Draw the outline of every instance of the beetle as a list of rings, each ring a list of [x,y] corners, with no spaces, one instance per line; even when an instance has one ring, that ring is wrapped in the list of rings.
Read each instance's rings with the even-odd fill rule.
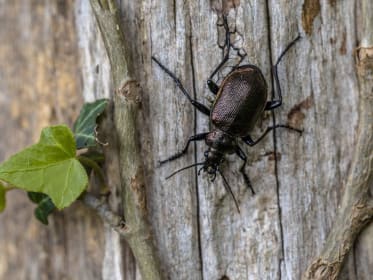
[[[245,172],[245,168],[247,161],[247,157],[238,144],[238,139],[240,139],[249,146],[253,146],[260,142],[271,130],[281,127],[293,130],[302,133],[301,130],[285,125],[280,124],[268,127],[264,133],[255,141],[251,138],[250,133],[253,129],[265,110],[273,110],[282,105],[282,95],[278,75],[277,67],[282,58],[291,47],[300,39],[300,34],[290,43],[280,55],[272,69],[272,73],[276,86],[278,98],[267,101],[268,95],[268,86],[260,68],[251,64],[240,65],[234,66],[232,70],[222,81],[220,87],[213,81],[213,77],[224,65],[228,61],[230,50],[232,47],[230,40],[230,33],[228,25],[227,17],[223,14],[223,25],[226,33],[225,44],[227,51],[223,59],[209,77],[207,81],[207,85],[209,89],[216,97],[210,109],[201,103],[193,99],[181,82],[174,74],[157,59],[152,55],[152,59],[167,75],[173,79],[177,86],[196,109],[202,113],[208,116],[213,127],[211,131],[197,134],[190,137],[187,142],[183,150],[160,162],[161,165],[174,160],[186,154],[191,142],[204,140],[208,147],[204,154],[205,158],[203,162],[191,165],[178,170],[171,174],[167,179],[179,172],[197,165],[203,165],[198,174],[202,170],[210,175],[213,181],[218,173],[222,176],[225,188],[232,196],[235,202],[237,209],[239,210],[238,204],[228,183],[219,168],[224,159],[224,155],[229,154],[235,154],[244,162],[241,166],[240,171],[248,188],[255,194],[253,187],[248,176]]]

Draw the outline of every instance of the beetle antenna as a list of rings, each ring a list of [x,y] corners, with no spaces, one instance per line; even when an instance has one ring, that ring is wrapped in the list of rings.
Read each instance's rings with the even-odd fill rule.
[[[232,191],[232,190],[223,174],[220,170],[217,170],[221,176],[223,180],[224,184],[223,184],[225,188],[227,191],[228,192],[229,192],[233,199],[238,212],[239,214],[240,212],[240,211],[238,203]]]
[[[180,172],[185,170],[199,165],[204,165],[205,163],[203,162],[199,162],[201,163],[196,163],[182,168],[175,171],[173,173],[166,177],[166,180],[170,178]]]

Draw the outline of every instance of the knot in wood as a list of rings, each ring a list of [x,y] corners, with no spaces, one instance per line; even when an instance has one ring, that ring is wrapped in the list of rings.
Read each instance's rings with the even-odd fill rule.
[[[225,0],[221,1],[213,0],[211,2],[211,6],[214,11],[218,14],[223,14],[228,15],[228,14],[231,9],[235,9],[236,7],[240,6],[240,0]]]
[[[141,96],[140,92],[141,92],[139,83],[135,80],[128,80],[123,86],[118,89],[116,93],[123,96],[126,100],[127,101],[133,102],[136,103],[140,103],[141,101]]]
[[[360,47],[356,48],[355,52],[356,56],[357,69],[360,74],[365,74],[372,73],[373,69],[373,46],[368,46],[370,47]]]
[[[146,212],[147,211],[146,206],[146,200],[145,185],[143,179],[142,171],[141,169],[131,178],[130,182],[130,186],[137,204],[140,209],[144,212]]]

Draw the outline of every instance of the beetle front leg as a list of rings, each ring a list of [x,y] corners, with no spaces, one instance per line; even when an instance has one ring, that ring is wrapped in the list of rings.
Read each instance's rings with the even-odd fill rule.
[[[252,192],[253,196],[255,193],[249,178],[247,174],[245,172],[245,168],[247,161],[247,157],[246,155],[239,146],[237,146],[236,153],[240,158],[244,161],[240,169],[240,171],[242,174],[244,178],[245,182],[247,186]]]
[[[279,124],[279,125],[272,126],[267,128],[265,132],[256,140],[252,140],[251,136],[249,135],[246,136],[241,138],[247,145],[252,146],[256,145],[258,143],[272,130],[276,128],[286,128],[297,132],[301,134],[304,131],[287,125],[283,125]]]
[[[164,164],[164,163],[172,161],[186,154],[188,150],[190,142],[195,141],[197,141],[204,140],[208,134],[208,132],[206,133],[202,133],[191,136],[188,140],[187,143],[182,151],[172,156],[167,159],[160,161],[159,162],[160,165]]]

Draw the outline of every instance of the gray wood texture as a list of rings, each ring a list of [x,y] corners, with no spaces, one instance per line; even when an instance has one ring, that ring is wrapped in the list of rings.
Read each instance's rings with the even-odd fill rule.
[[[335,219],[354,151],[358,121],[359,87],[355,66],[354,53],[361,40],[361,15],[366,15],[364,1],[257,1],[253,0],[219,1],[133,1],[121,0],[120,4],[125,35],[135,68],[135,75],[142,88],[141,118],[138,129],[145,168],[148,212],[163,270],[170,279],[299,279],[314,256],[320,252]],[[88,0],[35,2],[18,0],[8,2],[0,1],[0,38],[0,109],[2,134],[0,146],[0,160],[36,140],[42,126],[63,121],[71,123],[82,101],[111,96],[110,67]],[[204,143],[192,144],[187,155],[175,161],[159,167],[157,162],[182,149],[190,135],[210,130],[208,117],[196,112],[172,81],[151,59],[152,54],[178,76],[190,93],[203,103],[209,105],[213,99],[205,83],[211,72],[222,59],[222,50],[217,46],[225,41],[223,29],[216,24],[222,20],[217,14],[222,10],[229,12],[228,20],[235,46],[248,53],[245,62],[258,65],[271,87],[270,68],[287,44],[300,33],[302,38],[284,57],[279,69],[284,105],[275,111],[277,123],[288,124],[304,129],[303,135],[282,129],[276,130],[278,161],[278,185],[276,185],[273,138],[271,134],[255,147],[241,146],[248,156],[247,170],[256,193],[254,197],[247,188],[239,171],[241,162],[236,155],[229,156],[222,169],[241,207],[238,213],[219,176],[212,184],[203,172],[198,178],[195,169],[189,169],[165,181],[165,177],[177,169],[203,160]],[[100,221],[82,206],[77,204],[52,218],[50,226],[46,228],[31,218],[32,206],[18,192],[8,196],[8,208],[0,216],[0,279],[141,279],[133,258],[126,245],[109,229],[104,228]],[[360,235],[344,266],[340,279],[370,280],[373,272],[372,224]],[[271,115],[266,112],[253,133],[254,139],[272,123]],[[118,175],[109,165],[109,178],[114,188]],[[111,197],[114,209],[119,209],[117,198],[115,194]],[[237,60],[236,55],[227,65],[233,66]],[[110,153],[115,153],[115,142]]]

